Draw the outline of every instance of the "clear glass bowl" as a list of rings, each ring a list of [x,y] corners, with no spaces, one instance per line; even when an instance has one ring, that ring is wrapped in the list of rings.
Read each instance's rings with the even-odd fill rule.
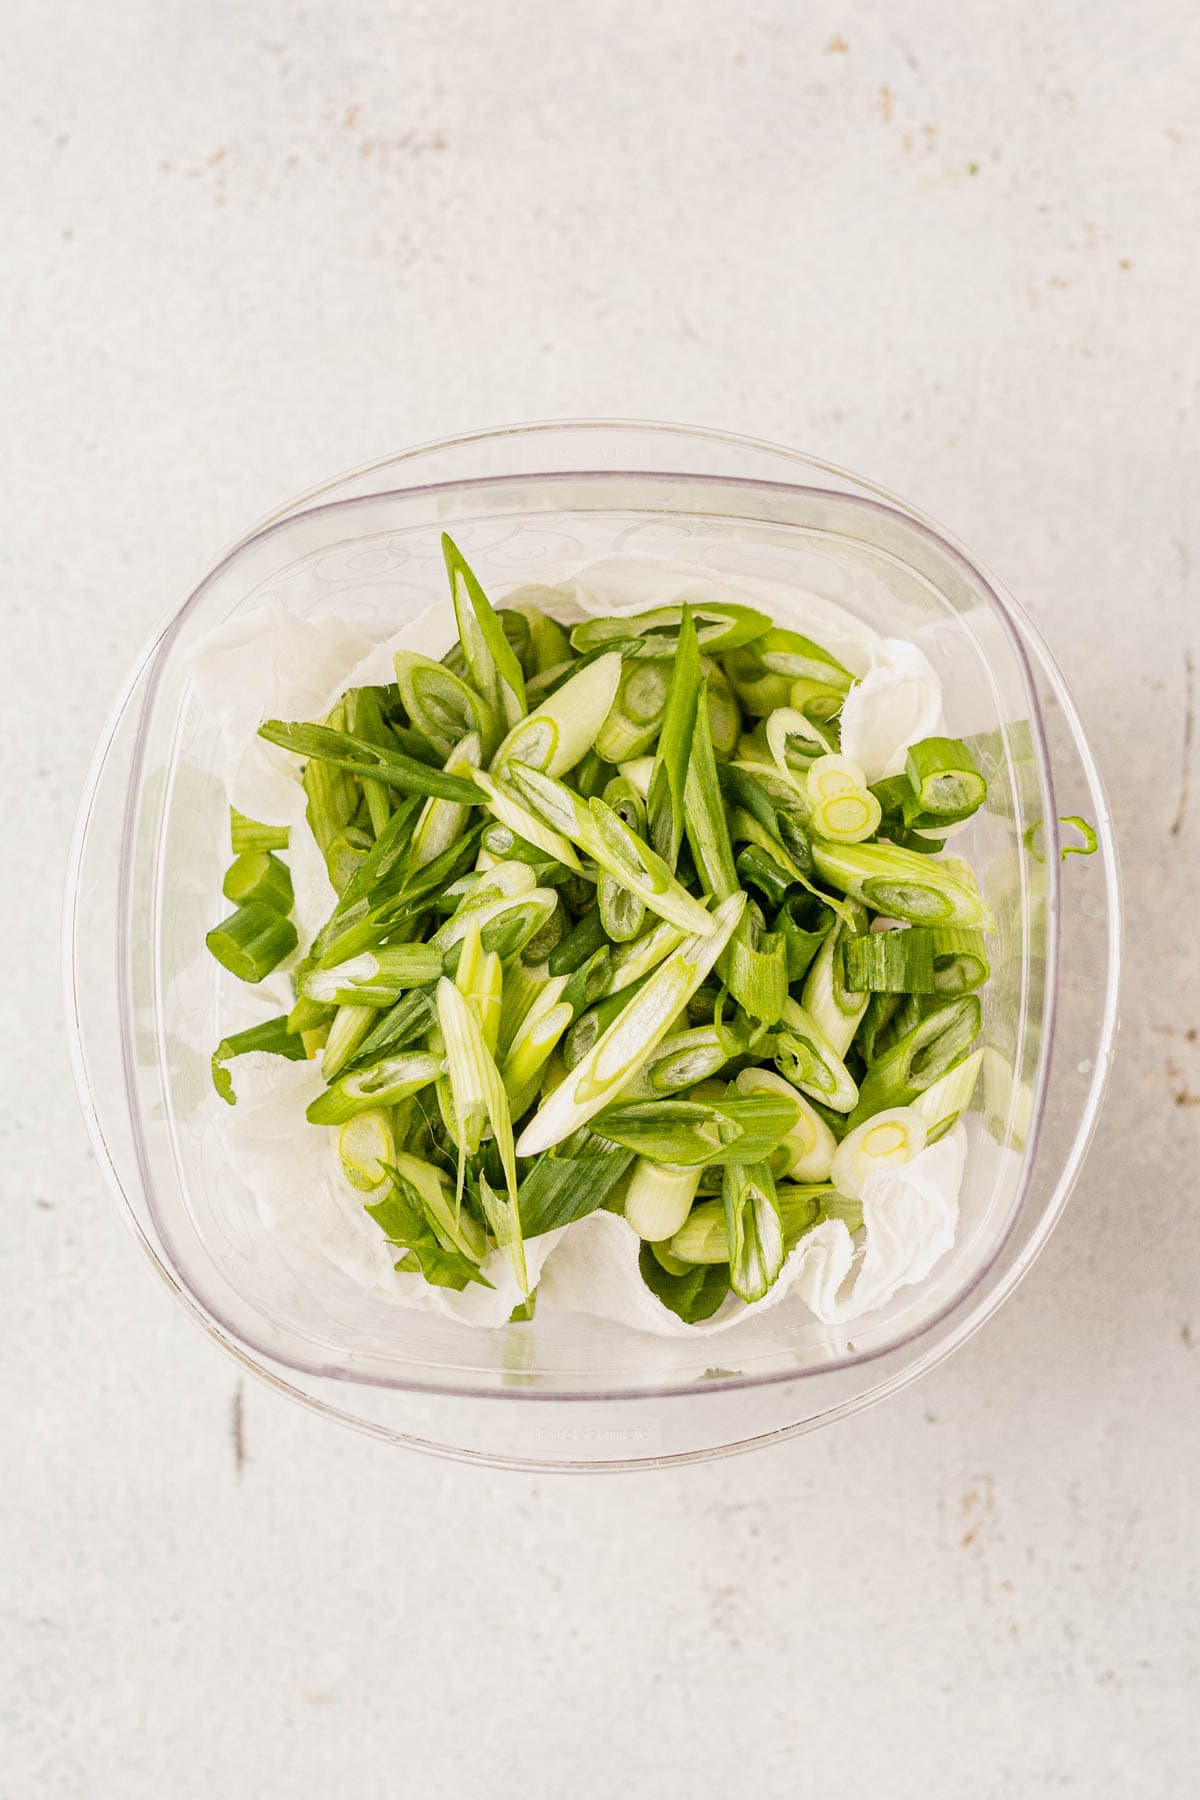
[[[315,1408],[403,1445],[507,1466],[584,1469],[653,1466],[734,1451],[809,1429],[880,1399],[939,1362],[989,1317],[1031,1264],[1065,1203],[1093,1129],[1114,1043],[1119,955],[1119,888],[1110,817],[1096,769],[1062,678],[1025,614],[954,542],[905,504],[834,468],[770,445],[718,434],[635,423],[530,426],[446,441],[395,457],[308,494],[238,543],[169,620],[140,662],[100,742],[82,800],[68,879],[65,916],[67,1005],[79,1091],[100,1162],[153,1266],[209,1333],[252,1372]],[[217,970],[202,948],[227,855],[226,797],[214,773],[217,735],[188,678],[187,652],[216,623],[268,601],[397,626],[441,591],[440,530],[450,527],[493,594],[623,549],[792,581],[867,617],[886,634],[917,639],[943,675],[951,730],[982,737],[991,793],[969,843],[1000,921],[984,1029],[993,1053],[987,1112],[973,1118],[958,1243],[927,1281],[851,1327],[821,1327],[795,1302],[714,1339],[660,1339],[545,1307],[532,1323],[481,1332],[360,1290],[334,1267],[296,1268],[264,1228],[240,1176],[213,1147],[208,1055],[230,1020],[217,1018]],[[1079,812],[1096,823],[1101,855],[1059,866],[1057,816]]]

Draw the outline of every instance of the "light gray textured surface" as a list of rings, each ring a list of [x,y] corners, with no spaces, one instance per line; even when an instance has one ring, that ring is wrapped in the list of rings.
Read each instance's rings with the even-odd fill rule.
[[[4,1080],[1,1089],[3,1420],[0,1790],[8,1800],[572,1793],[953,1796],[1166,1800],[1193,1790],[1196,1764],[1197,1192],[1200,966],[1191,920],[1200,797],[1186,798],[1185,656],[1197,656],[1199,30],[1189,0],[725,7],[714,0],[306,5],[15,4],[5,34],[4,424]],[[99,1178],[71,1097],[58,1004],[58,895],[74,803],[92,741],[134,649],[225,543],[273,504],[325,475],[425,437],[521,417],[590,414],[678,417],[782,439],[866,472],[947,521],[1012,583],[1061,655],[1102,759],[1122,833],[1131,914],[1123,1048],[1099,1139],[1063,1226],[1015,1301],[953,1361],[883,1410],[768,1454],[672,1473],[577,1483],[492,1474],[401,1455],[247,1387],[150,1279]]]

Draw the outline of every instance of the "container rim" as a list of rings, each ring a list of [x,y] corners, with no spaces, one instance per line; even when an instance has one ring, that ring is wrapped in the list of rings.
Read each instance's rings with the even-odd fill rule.
[[[709,484],[718,489],[827,494],[832,490],[799,482],[683,469],[593,468],[528,469],[379,489],[367,494],[325,499],[347,483],[406,465],[428,454],[500,439],[537,437],[553,433],[639,431],[753,449],[823,473],[858,490],[837,497],[869,511],[897,516],[926,537],[984,591],[1010,643],[1024,682],[1047,814],[1048,943],[1044,1038],[1019,1193],[989,1255],[934,1314],[876,1347],[831,1359],[806,1370],[778,1370],[721,1379],[722,1390],[785,1384],[865,1366],[910,1347],[965,1308],[956,1330],[880,1387],[881,1394],[915,1377],[957,1347],[995,1311],[1031,1265],[1063,1208],[1091,1135],[1111,1055],[1115,1027],[1119,905],[1110,820],[1093,762],[1061,676],[1026,615],[956,540],[907,503],[835,465],[753,438],[714,430],[614,420],[558,420],[478,431],[416,447],[331,480],[270,515],[228,550],[154,636],[106,726],[84,792],[68,872],[65,966],[72,1063],[89,1129],[126,1208],[130,1209],[93,1100],[78,1015],[77,881],[90,812],[116,730],[140,685],[146,685],[137,726],[122,845],[119,944],[122,1047],[127,1101],[131,1101],[131,1023],[128,1012],[128,848],[153,699],[171,644],[211,583],[248,544],[275,536],[301,515],[343,513],[388,496],[502,489],[515,484],[644,479]],[[1113,918],[1101,1034],[1092,1080],[1071,1148],[1022,1258],[974,1314],[968,1304],[999,1258],[1027,1207],[1051,1063],[1058,992],[1058,830],[1053,775],[1029,654],[1051,682],[1080,752],[1097,816]],[[162,1259],[134,1217],[136,1233],[169,1285],[235,1357],[276,1385],[289,1386],[254,1358],[306,1375],[457,1400],[515,1398],[539,1401],[635,1401],[703,1395],[712,1388],[692,1380],[640,1388],[504,1388],[424,1380],[410,1375],[366,1378],[341,1366],[291,1360],[221,1318],[170,1263]],[[149,1199],[151,1185],[141,1119],[131,1103],[130,1116],[142,1184]],[[372,1426],[302,1394],[308,1402],[371,1430]]]

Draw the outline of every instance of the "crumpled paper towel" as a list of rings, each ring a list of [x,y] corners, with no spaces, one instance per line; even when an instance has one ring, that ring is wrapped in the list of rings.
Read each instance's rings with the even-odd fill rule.
[[[869,1176],[863,1191],[864,1229],[857,1243],[842,1221],[824,1221],[797,1244],[767,1297],[750,1307],[731,1296],[713,1318],[698,1325],[684,1324],[644,1286],[637,1266],[640,1241],[621,1217],[603,1211],[527,1243],[527,1270],[543,1301],[663,1336],[724,1331],[796,1294],[822,1323],[843,1323],[884,1304],[901,1287],[922,1280],[954,1241],[966,1138],[959,1127],[904,1168]],[[394,651],[405,647],[439,658],[458,635],[449,600],[434,604],[393,634],[375,633],[332,616],[302,618],[274,602],[238,615],[208,635],[192,654],[191,675],[202,705],[219,725],[226,750],[219,769],[234,806],[256,820],[295,827],[288,855],[296,897],[293,914],[303,950],[336,899],[304,821],[304,795],[295,759],[255,735],[265,718],[321,719],[349,688],[390,683]],[[420,1275],[395,1272],[396,1256],[342,1174],[333,1132],[306,1124],[303,1110],[322,1087],[316,1066],[248,1055],[231,1067],[239,1104],[229,1109],[214,1096],[209,1128],[254,1195],[262,1218],[279,1242],[317,1276],[323,1262],[402,1304],[484,1327],[503,1325],[520,1296],[506,1258],[492,1251],[483,1269],[494,1288],[473,1285],[461,1293],[428,1286]],[[858,676],[843,715],[843,747],[874,779],[903,767],[908,744],[936,729],[941,713],[940,684],[926,658],[907,641],[886,639],[837,604],[784,585],[650,557],[613,556],[555,583],[514,589],[502,604],[537,603],[564,619],[638,610],[685,600],[754,603],[827,647]],[[223,1029],[239,1029],[244,990],[229,977]]]
[[[541,1296],[547,1303],[591,1314],[663,1336],[717,1333],[778,1305],[790,1292],[798,1295],[822,1324],[845,1324],[886,1303],[898,1289],[922,1280],[954,1242],[966,1146],[965,1132],[958,1126],[902,1168],[868,1175],[863,1190],[864,1231],[857,1242],[841,1220],[826,1220],[811,1230],[795,1245],[774,1285],[762,1299],[748,1306],[731,1295],[711,1318],[693,1326],[683,1322],[646,1287],[637,1268],[641,1242],[622,1217],[599,1211],[569,1227],[543,1274]]]

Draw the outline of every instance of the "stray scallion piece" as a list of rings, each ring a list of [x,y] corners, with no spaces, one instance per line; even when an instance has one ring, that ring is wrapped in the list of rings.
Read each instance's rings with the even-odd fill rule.
[[[895,740],[887,762],[853,749],[850,669],[819,640],[721,594],[706,573],[664,605],[566,622],[550,615],[563,589],[526,588],[508,604],[488,598],[492,552],[442,536],[448,590],[444,655],[404,646],[393,654],[394,680],[345,689],[319,719],[267,720],[259,735],[293,760],[305,822],[287,829],[230,812],[231,865],[214,873],[232,913],[207,934],[212,955],[240,978],[280,988],[280,1016],[223,1038],[211,1062],[217,1094],[234,1103],[228,1061],[255,1051],[305,1063],[307,1123],[325,1130],[351,1206],[365,1206],[405,1278],[456,1291],[497,1286],[495,1323],[534,1320],[531,1241],[606,1211],[596,1235],[627,1232],[624,1269],[689,1326],[769,1296],[792,1250],[824,1220],[861,1234],[872,1174],[900,1169],[956,1126],[997,1051],[980,1041],[994,917],[970,863],[945,845],[988,801],[989,742],[941,736],[904,741],[890,701],[880,704],[881,733]],[[314,849],[337,899],[314,931],[310,913]],[[863,763],[902,771],[869,782]]]

